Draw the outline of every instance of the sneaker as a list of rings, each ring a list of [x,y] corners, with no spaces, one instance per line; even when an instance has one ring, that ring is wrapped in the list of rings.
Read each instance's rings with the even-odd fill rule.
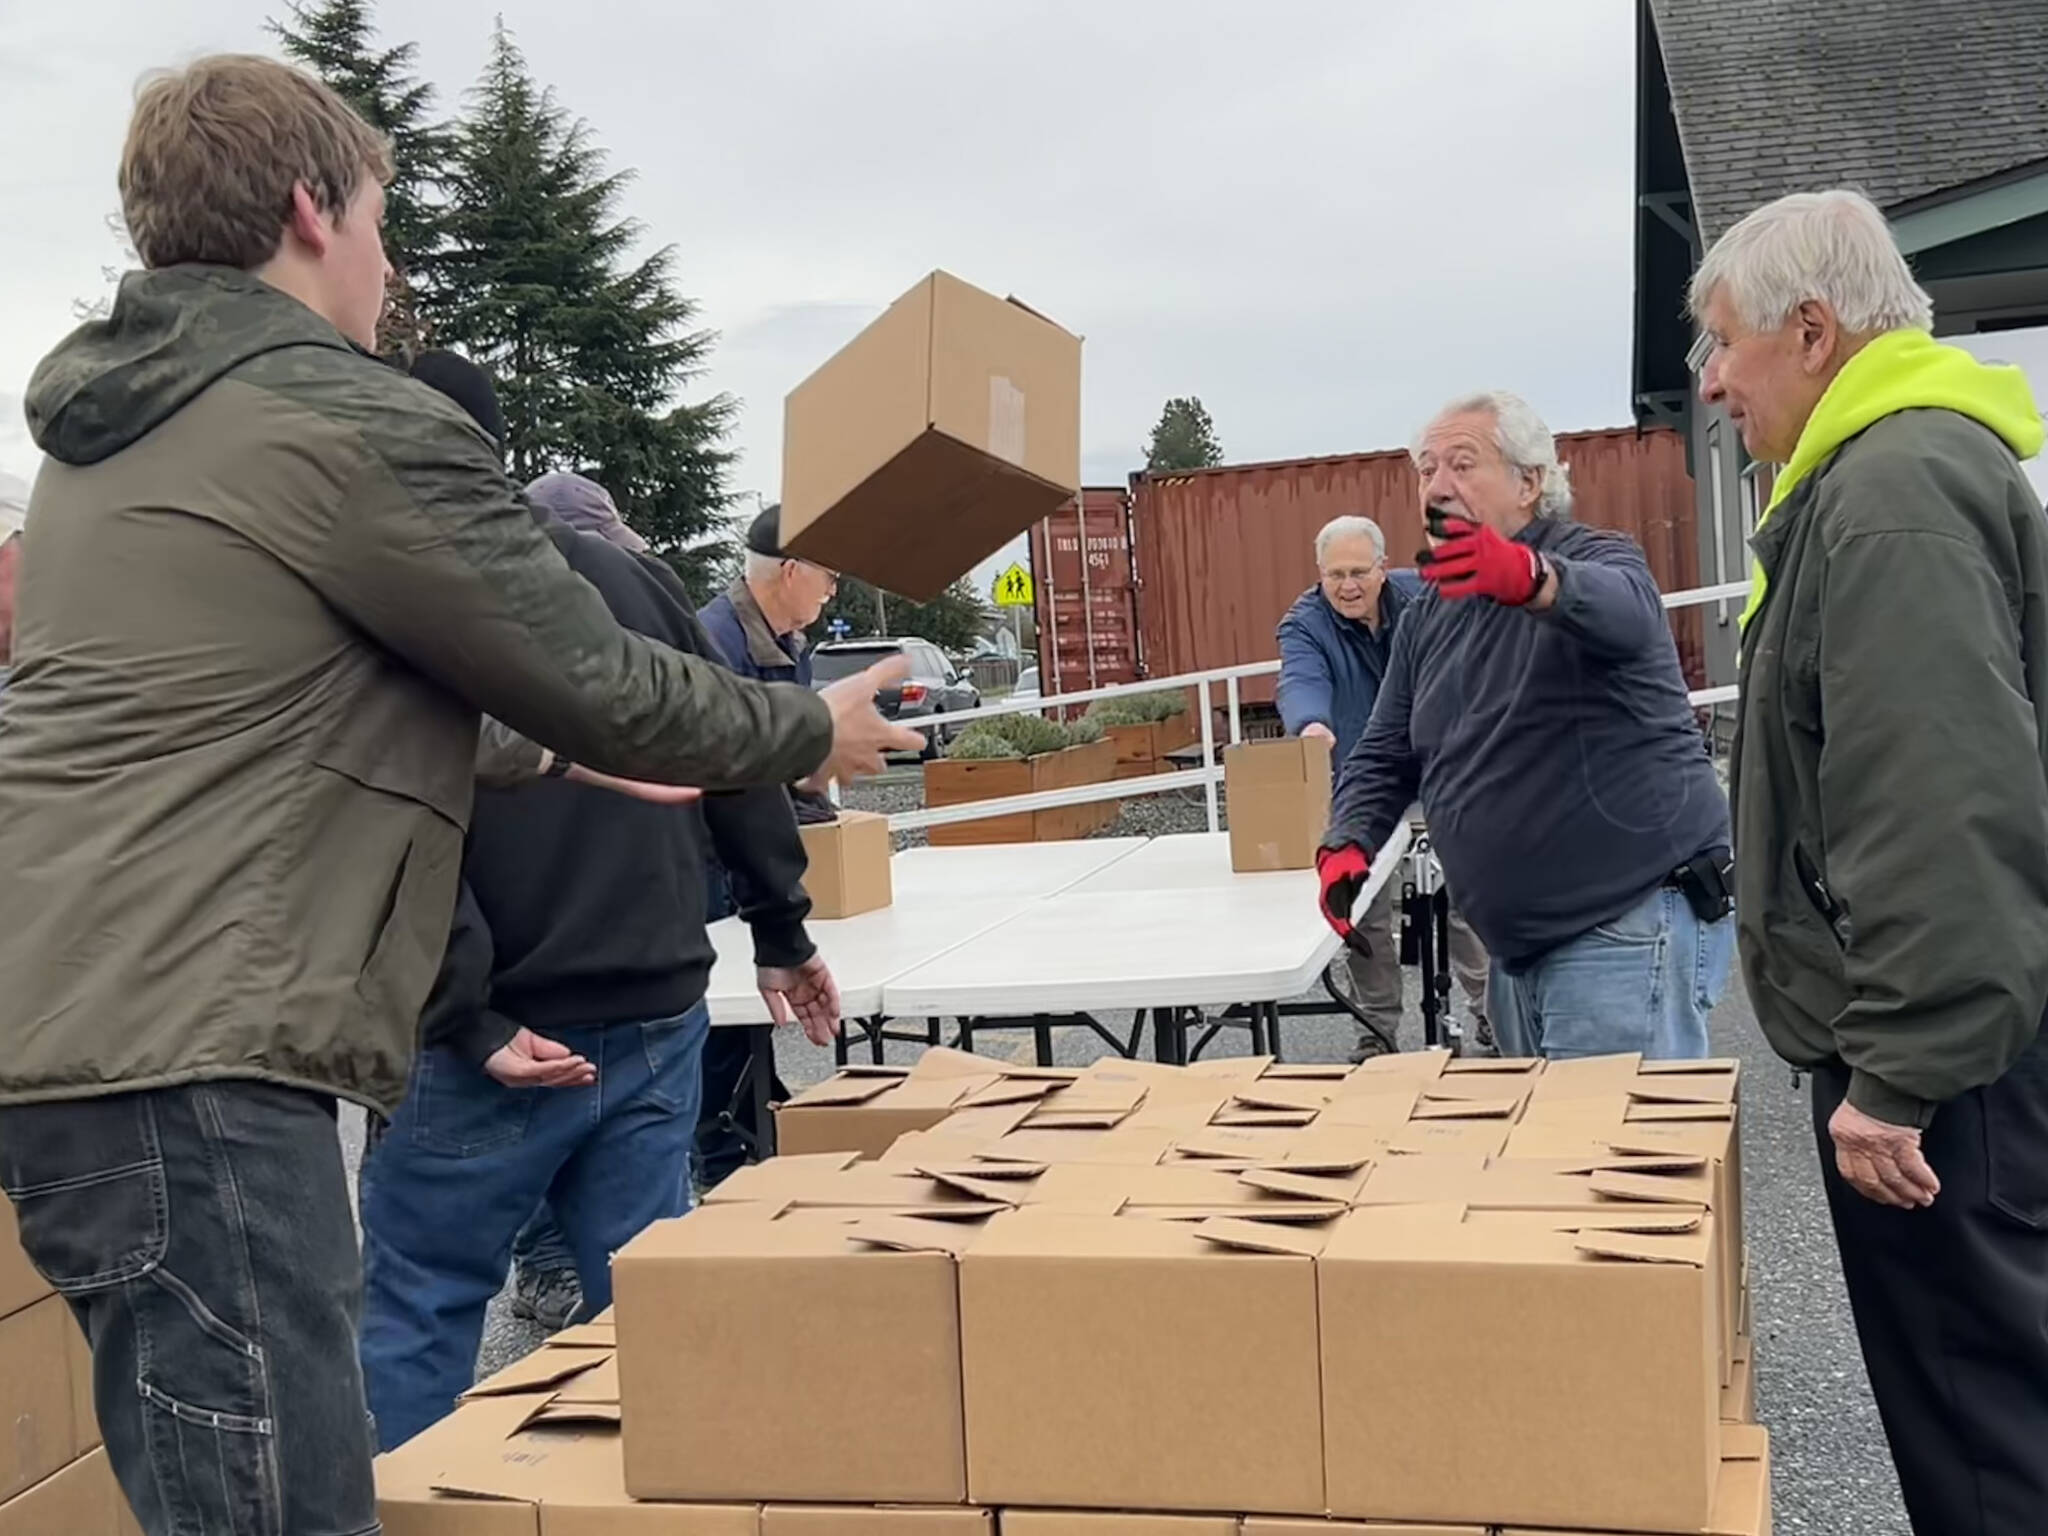
[[[1394,1053],[1399,1047],[1369,1030],[1361,1030],[1355,1047],[1347,1058],[1351,1064],[1356,1065],[1378,1056]]]
[[[549,1267],[535,1270],[522,1267],[516,1271],[511,1309],[514,1316],[536,1322],[550,1333],[566,1329],[583,1303],[579,1278],[572,1268]]]
[[[1498,1056],[1498,1048],[1493,1029],[1487,1016],[1483,1014],[1474,1014],[1472,1036],[1475,1051],[1479,1054],[1489,1056]]]

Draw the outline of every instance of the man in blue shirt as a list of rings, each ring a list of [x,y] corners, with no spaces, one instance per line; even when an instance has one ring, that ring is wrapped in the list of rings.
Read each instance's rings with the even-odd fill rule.
[[[1334,764],[1341,765],[1370,720],[1403,615],[1422,590],[1415,571],[1387,569],[1384,533],[1376,522],[1361,516],[1342,516],[1328,523],[1317,535],[1315,551],[1320,580],[1295,601],[1277,629],[1282,666],[1275,697],[1287,734],[1329,741]],[[1356,1058],[1395,1048],[1403,1009],[1403,977],[1393,917],[1400,881],[1390,879],[1358,925],[1370,952],[1345,951],[1350,994],[1365,1016]],[[1474,1017],[1476,1045],[1491,1049],[1491,1033],[1486,1016],[1487,958],[1483,947],[1454,911],[1451,928],[1451,961]]]
[[[1494,961],[1489,1011],[1504,1053],[1555,1058],[1635,1051],[1653,1058],[1695,1058],[1707,1055],[1707,1016],[1726,984],[1734,950],[1728,805],[1694,716],[1659,591],[1641,550],[1628,538],[1571,521],[1569,483],[1548,428],[1519,397],[1494,392],[1458,401],[1434,418],[1413,449],[1433,545],[1422,568],[1430,587],[1402,621],[1371,721],[1346,759],[1320,864],[1325,918],[1345,933],[1374,850],[1418,796],[1447,877]]]
[[[783,552],[779,536],[780,506],[767,507],[750,522],[744,537],[744,567],[741,578],[699,612],[699,618],[731,668],[747,678],[810,685],[813,659],[805,636],[837,589],[838,573]],[[751,1097],[738,1092],[751,1056],[746,1031],[714,1030],[704,1052],[701,1115],[697,1136],[697,1171],[706,1189],[722,1181],[747,1158],[746,1139],[762,1129],[750,1123]],[[800,825],[833,821],[837,814],[824,794],[791,786],[789,791]],[[714,861],[710,868],[709,918],[714,922],[737,909],[729,874]],[[776,1098],[786,1097],[777,1084]]]

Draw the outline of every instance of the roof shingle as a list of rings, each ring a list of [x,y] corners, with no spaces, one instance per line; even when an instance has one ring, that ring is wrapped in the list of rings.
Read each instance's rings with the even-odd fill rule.
[[[1701,235],[1709,243],[1746,212],[1787,192],[1853,185],[1886,209],[2048,159],[2048,0],[1651,0]]]

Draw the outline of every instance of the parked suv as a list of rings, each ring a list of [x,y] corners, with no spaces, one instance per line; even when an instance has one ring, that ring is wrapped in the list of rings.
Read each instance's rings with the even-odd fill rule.
[[[820,686],[857,673],[899,653],[909,656],[912,676],[899,688],[885,689],[877,697],[877,706],[885,718],[915,726],[920,719],[979,707],[982,701],[976,686],[934,645],[915,636],[827,642],[818,646],[813,654],[813,686]],[[940,727],[927,729],[924,756],[931,759],[957,734],[957,728]]]

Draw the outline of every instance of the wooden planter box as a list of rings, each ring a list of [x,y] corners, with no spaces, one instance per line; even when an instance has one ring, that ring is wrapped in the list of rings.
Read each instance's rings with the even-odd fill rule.
[[[1162,721],[1143,725],[1112,726],[1105,730],[1105,739],[1115,744],[1117,760],[1115,775],[1119,779],[1143,776],[1170,770],[1173,766],[1166,758],[1170,752],[1192,744],[1199,739],[1198,721],[1191,710]]]
[[[1106,735],[1103,740],[1028,759],[966,760],[937,759],[924,764],[924,798],[927,809],[1111,781],[1116,776],[1116,748]],[[1120,814],[1120,802],[1106,801],[929,828],[929,843],[940,846],[1078,839],[1111,826]]]

